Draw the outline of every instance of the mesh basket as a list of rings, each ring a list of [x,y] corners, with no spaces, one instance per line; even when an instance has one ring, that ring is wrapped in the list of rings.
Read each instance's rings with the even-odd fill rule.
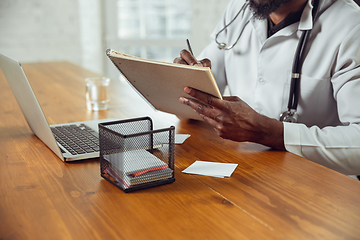
[[[153,125],[150,117],[140,118],[108,122],[99,124],[100,164],[101,176],[125,192],[127,192],[174,182],[174,150],[175,126],[165,129],[153,130]]]

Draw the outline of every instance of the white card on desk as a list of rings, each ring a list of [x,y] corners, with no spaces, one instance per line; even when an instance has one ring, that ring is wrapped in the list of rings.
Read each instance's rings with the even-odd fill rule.
[[[190,174],[195,174],[208,176],[219,177],[230,177],[233,172],[238,165],[239,164],[227,163],[210,162],[204,161],[196,161],[184,170],[182,172]]]
[[[190,134],[176,134],[175,137],[175,144],[183,144],[185,140],[191,136]]]

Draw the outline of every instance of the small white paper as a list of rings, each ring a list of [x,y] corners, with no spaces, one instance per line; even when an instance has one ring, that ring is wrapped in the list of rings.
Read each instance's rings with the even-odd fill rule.
[[[187,168],[181,172],[184,172],[182,173],[195,174],[208,176],[217,177],[230,177],[238,165],[239,164],[227,163],[210,162],[206,161],[199,161],[197,160]]]
[[[183,144],[185,140],[191,136],[190,134],[175,134],[175,142],[173,143],[178,144]],[[165,137],[157,138],[158,141],[162,144],[168,144],[169,142],[169,140],[167,136]],[[165,136],[164,134],[163,136]]]
[[[183,144],[185,140],[191,136],[190,134],[175,134],[175,144]]]

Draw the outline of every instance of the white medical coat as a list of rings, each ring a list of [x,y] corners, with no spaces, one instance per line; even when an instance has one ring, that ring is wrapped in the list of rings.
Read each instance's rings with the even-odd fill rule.
[[[269,117],[279,119],[280,114],[286,111],[289,97],[292,65],[298,42],[301,35],[301,30],[313,29],[308,43],[302,68],[300,86],[300,96],[297,110],[299,123],[284,123],[284,141],[286,149],[293,153],[345,174],[360,174],[360,19],[360,9],[352,0],[320,0],[320,14],[314,25],[312,21],[312,5],[310,0],[304,10],[300,21],[284,28],[267,39],[267,21],[253,18],[251,10],[247,7],[231,25],[219,35],[218,41],[230,45],[234,43],[243,29],[243,33],[234,48],[230,50],[219,50],[214,40],[215,36],[225,24],[230,22],[246,1],[243,0],[232,0],[225,11],[221,20],[212,34],[212,42],[202,52],[198,58],[209,58],[212,63],[212,70],[221,92],[228,84],[231,95],[238,96],[258,112]]]

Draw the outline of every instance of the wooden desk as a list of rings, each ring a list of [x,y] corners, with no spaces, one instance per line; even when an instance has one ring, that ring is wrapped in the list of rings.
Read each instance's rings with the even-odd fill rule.
[[[31,132],[2,73],[0,74],[0,239],[360,239],[360,182],[287,152],[274,151],[259,145],[247,143],[236,143],[219,138],[212,129],[202,122],[181,120],[171,115],[154,111],[124,82],[112,80],[110,110],[97,112],[86,111],[84,78],[96,75],[70,63],[50,63],[24,64],[24,69],[50,124],[110,117],[122,119],[144,116],[152,117],[156,128],[174,125],[177,133],[188,133],[192,136],[181,145],[175,145],[175,183],[129,193],[125,193],[101,178],[98,159],[69,163],[62,162]],[[184,174],[180,172],[196,160],[237,163],[238,167],[230,178],[219,178]]]

